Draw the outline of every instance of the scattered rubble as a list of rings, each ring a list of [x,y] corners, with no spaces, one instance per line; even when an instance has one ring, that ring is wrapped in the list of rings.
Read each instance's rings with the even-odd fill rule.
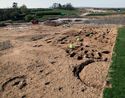
[[[6,51],[0,51],[1,56],[0,59],[0,92],[1,98],[7,98],[11,97],[16,98],[57,98],[61,97],[72,98],[81,98],[79,97],[88,98],[100,98],[100,95],[103,91],[104,83],[106,83],[106,78],[108,70],[111,60],[111,56],[116,36],[116,30],[115,26],[110,26],[94,25],[74,24],[69,27],[64,28],[63,26],[59,26],[55,23],[52,23],[54,26],[47,26],[43,24],[39,25],[31,25],[30,28],[27,25],[27,29],[22,29],[16,30],[20,27],[13,27],[16,29],[6,29],[0,28],[1,35],[0,38],[2,45],[0,42],[0,50],[7,49]],[[5,38],[9,40],[7,44],[3,43]],[[107,81],[107,86],[112,86],[108,83]],[[8,49],[8,48],[12,47],[13,44],[14,48]],[[5,46],[2,49],[1,46]]]

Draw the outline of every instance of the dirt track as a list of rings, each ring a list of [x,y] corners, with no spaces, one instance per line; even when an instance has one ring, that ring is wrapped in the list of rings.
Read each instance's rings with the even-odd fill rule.
[[[105,82],[106,82],[106,78],[108,70],[111,60],[112,51],[117,33],[117,30],[115,26],[103,26],[77,25],[73,25],[70,27],[65,27],[61,26],[55,27],[39,25],[34,26],[20,27],[0,28],[0,43],[4,42],[9,39],[11,46],[6,49],[2,48],[0,52],[0,98],[99,98],[101,97]],[[74,49],[67,48],[71,42],[75,47]],[[75,37],[80,37],[80,40]]]

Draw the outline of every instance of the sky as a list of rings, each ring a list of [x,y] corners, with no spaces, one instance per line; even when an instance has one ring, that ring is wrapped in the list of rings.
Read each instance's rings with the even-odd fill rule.
[[[62,3],[60,4],[71,3],[73,6],[78,7],[105,7],[112,8],[116,8],[120,7],[120,8],[124,7],[125,9],[125,0],[0,0],[0,8],[7,8],[11,7],[13,2],[17,2],[19,6],[23,4],[24,4],[29,8],[45,8],[49,7],[54,3]]]

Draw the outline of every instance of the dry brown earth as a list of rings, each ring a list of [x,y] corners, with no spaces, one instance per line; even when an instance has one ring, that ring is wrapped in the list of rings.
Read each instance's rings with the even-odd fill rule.
[[[106,25],[105,26],[99,25],[90,25],[74,24],[69,27],[63,26],[59,26],[55,27],[40,25],[16,27],[11,26],[9,27],[0,28],[0,69],[0,98],[100,98],[103,90],[106,79],[107,74],[111,60],[112,52],[117,32],[116,26]],[[73,48],[68,48],[69,44],[76,46]],[[9,44],[5,42],[9,40]],[[9,47],[6,46],[9,45]]]

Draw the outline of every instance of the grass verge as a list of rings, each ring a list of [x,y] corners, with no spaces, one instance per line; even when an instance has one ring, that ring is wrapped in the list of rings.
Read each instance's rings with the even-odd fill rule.
[[[109,81],[112,85],[112,87],[110,88],[105,88],[104,92],[104,96],[102,97],[107,98],[125,98],[125,27],[121,27],[123,28],[119,28],[118,33],[117,40],[116,38],[116,43],[114,49],[113,58],[112,56],[112,61],[113,61],[109,71],[109,75],[110,79]]]

